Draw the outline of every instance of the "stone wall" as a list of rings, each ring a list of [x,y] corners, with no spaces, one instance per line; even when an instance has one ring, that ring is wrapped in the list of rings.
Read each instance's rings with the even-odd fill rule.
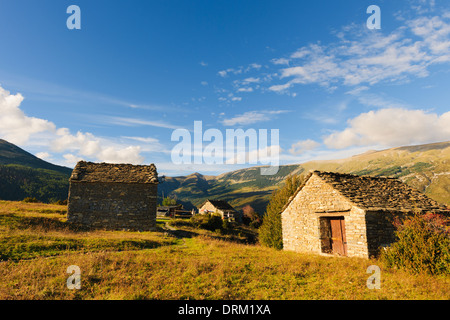
[[[290,250],[300,252],[306,252],[321,253],[320,226],[320,217],[336,217],[340,216],[344,217],[347,246],[347,255],[368,258],[365,211],[356,207],[332,187],[316,175],[312,175],[308,180],[302,189],[291,202],[281,215],[282,219],[282,223],[283,245],[285,250]]]
[[[206,213],[210,212],[215,213],[215,212],[219,213],[219,212],[210,202],[206,202],[199,210],[199,213],[203,214]]]
[[[157,184],[129,183],[103,183],[73,182],[72,180],[69,191],[68,216],[68,222],[79,223],[97,228],[102,228],[116,230],[128,229],[135,230],[154,230],[156,226]]]
[[[406,213],[395,212],[391,211],[367,211],[366,214],[367,236],[368,240],[368,247],[369,255],[378,255],[380,247],[385,247],[391,244],[396,241],[395,230],[393,223],[395,217],[404,217]]]

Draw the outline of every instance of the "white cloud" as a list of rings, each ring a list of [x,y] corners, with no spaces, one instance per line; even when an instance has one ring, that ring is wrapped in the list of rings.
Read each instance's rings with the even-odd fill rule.
[[[261,81],[260,78],[250,77],[245,79],[241,82],[244,84],[255,83],[259,83]]]
[[[274,115],[284,113],[289,111],[283,110],[269,111],[265,111],[253,111],[245,112],[244,114],[238,115],[232,118],[222,120],[222,123],[226,126],[242,125],[246,125],[253,124],[258,122],[267,121],[273,119]]]
[[[90,133],[83,133],[79,131],[74,135],[66,128],[60,128],[56,133],[58,137],[51,142],[51,150],[58,152],[72,151],[78,154],[74,157],[65,157],[68,163],[72,159],[88,158],[95,159],[102,162],[140,164],[145,160],[140,154],[142,149],[141,146],[117,143],[104,138],[97,137]]]
[[[109,162],[123,162],[137,164],[141,163],[145,160],[140,154],[142,150],[141,146],[127,143],[119,143],[111,139],[98,137],[88,132],[85,133],[80,131],[73,135],[68,128],[57,128],[55,124],[47,120],[28,116],[19,108],[24,98],[20,93],[13,95],[6,90],[0,87],[0,137],[14,144],[23,145],[29,143],[32,136],[39,135],[40,138],[38,142],[40,148],[47,148],[54,153],[58,153],[71,152],[62,155],[67,164],[73,165],[77,160],[89,158],[93,160]],[[44,159],[50,159],[54,154],[43,150],[37,153],[37,156]],[[158,145],[157,140],[150,140],[153,138],[142,138],[146,141],[139,141],[139,137],[133,137],[134,141],[150,143]],[[135,124],[129,118],[128,124]],[[156,123],[160,126],[168,127],[167,125]],[[150,124],[144,121],[140,124]]]
[[[48,131],[55,131],[55,126],[53,123],[46,120],[33,117],[26,116],[24,112],[19,108],[24,98],[20,93],[13,95],[8,91],[0,87],[0,136],[1,136],[8,141],[15,144],[23,144],[27,142],[31,135]]]
[[[247,88],[240,88],[236,91],[241,92],[253,92],[253,88],[249,87]]]
[[[226,77],[227,73],[227,71],[225,70],[221,70],[223,71],[219,71],[218,74],[219,75],[222,77]]]
[[[82,160],[84,159],[80,157],[72,154],[64,154],[63,157],[65,160],[65,165],[70,166],[68,167],[73,167],[77,162]]]
[[[375,145],[388,147],[450,140],[450,111],[440,115],[433,113],[428,113],[422,110],[411,110],[399,108],[388,108],[361,114],[348,121],[349,126],[343,130],[329,135],[324,138],[324,143],[327,147],[335,149],[341,149],[356,146],[366,146]]]
[[[290,61],[289,59],[283,58],[276,58],[271,60],[272,63],[278,65],[284,65],[282,64],[288,65]]]
[[[302,140],[292,144],[291,148],[289,152],[294,155],[299,155],[307,151],[313,150],[320,146],[320,143],[310,139],[306,139],[308,140]]]
[[[51,159],[52,157],[50,153],[46,152],[39,152],[36,154],[36,158],[37,157],[43,160],[47,160],[47,161]]]

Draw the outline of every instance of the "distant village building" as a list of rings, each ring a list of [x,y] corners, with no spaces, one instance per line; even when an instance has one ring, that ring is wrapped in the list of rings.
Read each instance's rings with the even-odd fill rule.
[[[223,200],[213,200],[207,199],[199,209],[199,214],[213,213],[217,213],[221,215],[223,219],[236,220],[240,217],[238,217],[238,212],[227,202]]]
[[[395,216],[402,216],[416,212],[434,212],[448,214],[450,213],[444,206],[429,198],[422,193],[393,178],[359,176],[327,172],[314,171],[309,174],[304,182],[286,204],[281,213],[283,244],[284,249],[299,252],[307,252],[366,258],[377,255],[380,247],[388,246],[395,241],[394,227],[392,223]]]
[[[183,206],[180,204],[176,204],[178,205],[164,206],[158,206],[157,209],[157,216],[160,217],[174,217],[177,210],[183,210]]]
[[[156,226],[156,214],[158,177],[155,165],[141,165],[96,163],[81,161],[75,167],[69,180],[70,181],[68,205],[68,221],[101,228],[110,229],[153,230]]]

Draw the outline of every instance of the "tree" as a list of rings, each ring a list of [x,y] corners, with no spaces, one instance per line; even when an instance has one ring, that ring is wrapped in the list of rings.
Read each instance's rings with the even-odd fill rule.
[[[261,223],[261,218],[248,203],[247,205],[246,205],[242,208],[243,216],[242,220],[244,224],[249,225],[256,227],[259,227]]]
[[[292,175],[287,177],[282,186],[273,192],[270,199],[264,215],[262,224],[259,230],[259,240],[262,245],[280,250],[283,248],[281,217],[281,211],[289,199],[295,192],[303,181],[303,177],[299,175]]]
[[[176,198],[166,197],[165,197],[162,202],[162,206],[172,206],[177,204],[177,202]]]

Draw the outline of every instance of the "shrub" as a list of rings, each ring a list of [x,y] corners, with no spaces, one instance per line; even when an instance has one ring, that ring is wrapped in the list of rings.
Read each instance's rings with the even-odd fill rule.
[[[232,225],[228,219],[223,219],[222,224],[222,229],[225,230],[230,230],[232,227]]]
[[[213,214],[209,213],[207,214],[201,214],[195,215],[190,219],[193,226],[195,227],[204,229],[212,231],[223,228],[223,222],[221,216],[217,214]]]
[[[59,205],[67,205],[68,203],[67,199],[63,200],[60,200],[52,201],[52,204]]]
[[[426,272],[432,274],[450,274],[450,234],[449,223],[450,219],[442,215],[436,214],[428,213],[424,215],[417,214],[404,220],[402,224],[399,220],[396,220],[395,225],[397,229],[396,233],[398,241],[381,253],[381,258],[387,266],[397,268],[404,268],[412,271],[416,273]]]
[[[38,201],[35,197],[27,197],[23,199],[23,202],[28,203],[39,203],[39,199]]]
[[[242,209],[242,222],[243,224],[248,225],[254,228],[259,228],[262,222],[262,220],[258,213],[249,205],[247,203]]]
[[[280,250],[283,248],[282,233],[281,216],[280,214],[282,209],[289,199],[295,192],[303,180],[300,176],[293,176],[288,177],[285,181],[282,187],[272,193],[271,197],[264,216],[262,224],[259,229],[259,240],[262,245]]]

